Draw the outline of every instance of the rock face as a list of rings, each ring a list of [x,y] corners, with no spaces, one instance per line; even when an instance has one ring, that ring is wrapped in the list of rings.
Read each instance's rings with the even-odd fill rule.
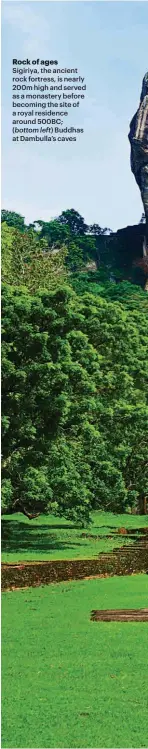
[[[143,244],[143,269],[145,265],[145,273],[148,277],[148,262],[147,258],[148,254],[148,71],[144,77],[143,81],[139,107],[131,121],[130,126],[129,139],[131,146],[131,169],[134,175],[140,190],[143,204],[146,221],[144,241]]]
[[[99,263],[103,263],[110,268],[116,281],[121,281],[126,280],[132,283],[140,285],[144,290],[148,271],[145,269],[145,262],[148,258],[143,258],[143,249],[145,229],[145,224],[141,223],[139,224],[125,227],[114,232],[109,236],[103,236],[99,237],[98,246],[96,249],[96,259],[97,269],[101,268]]]

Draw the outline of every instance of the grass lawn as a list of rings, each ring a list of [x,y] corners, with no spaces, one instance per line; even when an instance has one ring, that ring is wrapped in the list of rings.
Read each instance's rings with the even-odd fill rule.
[[[90,611],[95,608],[137,608],[148,606],[148,577],[144,575],[89,580],[53,585],[27,590],[2,593],[2,641],[3,645],[2,660],[2,724],[3,728],[2,749],[38,749],[84,747],[99,748],[148,747],[148,735],[148,628],[147,623],[90,622]]]
[[[111,551],[115,547],[121,546],[124,543],[131,543],[130,539],[126,536],[114,537],[111,539],[105,538],[106,534],[112,535],[112,529],[121,527],[134,528],[148,526],[148,516],[116,515],[110,513],[94,512],[92,515],[92,521],[89,527],[83,529],[70,522],[54,516],[43,516],[31,521],[21,514],[17,514],[2,517],[2,562],[16,562],[28,560],[36,560],[90,558],[97,556],[101,552]],[[84,532],[93,536],[97,535],[101,535],[101,539],[93,539],[81,537]]]

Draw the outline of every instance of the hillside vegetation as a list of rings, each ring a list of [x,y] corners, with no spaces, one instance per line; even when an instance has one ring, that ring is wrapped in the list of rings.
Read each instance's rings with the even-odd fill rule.
[[[146,512],[146,503],[148,490],[146,449],[148,430],[147,385],[148,365],[148,305],[147,296],[140,286],[131,283],[124,278],[120,282],[112,278],[115,262],[100,248],[100,258],[98,267],[93,273],[86,265],[94,257],[100,242],[110,234],[96,225],[88,228],[76,211],[65,211],[57,220],[47,223],[39,221],[28,227],[24,225],[24,219],[17,214],[2,211],[2,266],[3,344],[2,348],[3,370],[3,462],[2,505],[4,514],[19,511],[32,514],[52,512],[80,522],[83,526],[89,519],[90,511],[100,509],[117,513],[122,513],[132,508],[142,513]]]

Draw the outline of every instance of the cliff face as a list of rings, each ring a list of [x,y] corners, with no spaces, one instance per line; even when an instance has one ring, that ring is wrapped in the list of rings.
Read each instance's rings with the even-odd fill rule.
[[[144,289],[148,276],[148,267],[145,256],[143,258],[143,250],[146,224],[140,224],[127,227],[117,231],[111,238],[116,246],[116,260],[117,268],[124,274],[124,278],[135,283],[139,283]]]
[[[98,267],[102,259],[114,273],[115,278],[122,280],[128,280],[139,284],[148,291],[148,73],[146,73],[143,80],[139,106],[130,123],[130,131],[128,136],[131,146],[131,169],[139,187],[143,204],[145,216],[145,224],[139,224],[121,229],[107,237],[101,237],[98,245],[97,254],[97,259]]]
[[[135,177],[137,183],[139,187],[143,204],[146,221],[145,234],[145,239],[143,249],[143,256],[148,255],[148,73],[146,73],[143,80],[139,107],[130,124],[129,140],[131,145],[131,169]]]
[[[140,224],[126,227],[115,232],[108,236],[103,236],[99,237],[98,246],[96,250],[96,256],[97,268],[102,263],[109,268],[117,280],[126,280],[140,284],[144,289],[148,275],[148,268],[146,264],[147,258],[143,258],[143,247],[145,231],[145,224]]]

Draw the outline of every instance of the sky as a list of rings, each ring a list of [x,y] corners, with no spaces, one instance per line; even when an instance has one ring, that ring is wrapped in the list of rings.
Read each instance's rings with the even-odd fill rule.
[[[130,169],[130,146],[128,140],[129,124],[139,105],[142,79],[148,68],[147,49],[148,21],[148,3],[142,0],[124,2],[99,0],[66,1],[34,0],[3,0],[2,5],[2,207],[23,214],[27,223],[40,219],[47,221],[61,214],[63,210],[74,208],[83,216],[87,224],[97,223],[103,227],[108,227],[113,230],[139,222],[143,211],[140,193]],[[29,58],[58,59],[58,67],[77,67],[87,86],[86,96],[78,110],[74,110],[68,119],[68,125],[84,128],[84,134],[80,136],[76,142],[40,143],[31,142],[17,143],[12,141],[12,57],[19,59]]]

